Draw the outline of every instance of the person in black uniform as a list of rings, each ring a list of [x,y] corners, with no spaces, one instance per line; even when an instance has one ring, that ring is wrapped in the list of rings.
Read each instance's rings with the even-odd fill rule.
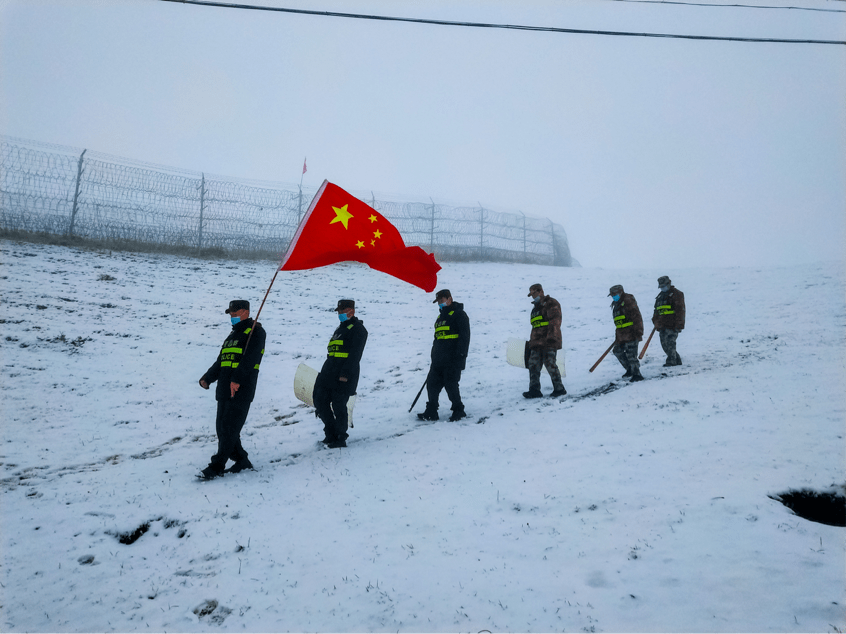
[[[466,417],[465,409],[460,396],[459,384],[461,373],[465,368],[470,340],[470,329],[469,320],[462,303],[454,302],[449,289],[441,289],[436,295],[434,302],[439,304],[439,315],[435,322],[434,338],[431,353],[431,365],[427,380],[427,390],[428,400],[424,412],[417,414],[420,420],[438,420],[439,394],[444,387],[451,402],[452,414],[448,420],[457,421]]]
[[[240,433],[244,425],[255,393],[261,360],[265,349],[266,333],[262,326],[250,318],[250,303],[245,300],[232,300],[225,312],[230,315],[232,330],[226,338],[216,361],[200,379],[199,383],[202,388],[209,389],[211,383],[218,382],[215,394],[217,403],[216,431],[218,439],[218,448],[210,463],[199,476],[206,480],[221,476],[224,472],[237,473],[245,469],[254,469],[241,443]],[[234,460],[233,466],[225,470],[228,459]]]
[[[327,357],[315,381],[313,392],[313,400],[317,416],[323,421],[325,438],[321,441],[331,448],[345,447],[348,436],[348,417],[347,404],[350,396],[356,394],[360,371],[360,362],[368,334],[361,320],[355,317],[355,300],[340,299],[336,309],[340,322],[329,343]]]

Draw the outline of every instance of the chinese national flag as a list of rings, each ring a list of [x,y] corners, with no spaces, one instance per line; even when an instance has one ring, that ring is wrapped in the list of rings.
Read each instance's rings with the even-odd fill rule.
[[[282,260],[279,270],[300,270],[320,267],[343,261],[357,261],[419,287],[428,292],[434,291],[437,283],[437,273],[441,268],[432,256],[419,247],[406,247],[398,230],[377,211],[334,184],[324,181],[313,200]]]

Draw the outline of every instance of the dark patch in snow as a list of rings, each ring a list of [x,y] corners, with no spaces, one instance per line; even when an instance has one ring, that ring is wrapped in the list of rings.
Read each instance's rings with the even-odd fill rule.
[[[792,490],[779,494],[767,496],[780,502],[790,509],[798,516],[813,522],[842,527],[846,526],[846,487],[842,487],[843,491],[839,494],[834,490],[819,492],[808,489]]]
[[[132,532],[117,534],[118,539],[121,544],[130,545],[136,541],[149,530],[150,526],[149,522],[142,524]]]

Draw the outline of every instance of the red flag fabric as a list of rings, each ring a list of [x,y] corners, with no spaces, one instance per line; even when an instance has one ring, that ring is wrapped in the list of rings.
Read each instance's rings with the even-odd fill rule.
[[[304,175],[307,171],[306,160],[304,157],[304,162],[302,174]]]
[[[311,203],[280,265],[280,270],[300,270],[320,267],[343,261],[357,261],[414,285],[428,292],[434,291],[437,283],[437,273],[441,268],[432,256],[419,247],[406,247],[398,230],[386,219],[371,207],[334,184],[324,181]]]

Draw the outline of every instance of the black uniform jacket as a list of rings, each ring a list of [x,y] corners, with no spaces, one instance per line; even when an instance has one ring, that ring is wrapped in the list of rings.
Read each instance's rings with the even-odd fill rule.
[[[333,334],[329,344],[327,357],[320,372],[319,380],[325,384],[335,387],[339,377],[346,377],[349,394],[356,393],[360,372],[360,362],[367,339],[368,333],[361,320],[354,316],[345,322],[341,322]]]
[[[241,385],[233,400],[237,402],[250,403],[254,398],[261,360],[264,353],[266,338],[266,332],[260,324],[255,324],[254,319],[245,319],[234,325],[232,330],[225,340],[217,359],[202,378],[209,384],[217,381],[216,400],[227,400],[231,399],[230,383],[234,382]],[[243,349],[251,332],[252,334],[246,351]]]
[[[469,320],[462,303],[453,302],[441,309],[438,317],[435,322],[434,339],[431,352],[432,367],[455,367],[464,371],[470,342],[470,329]]]

